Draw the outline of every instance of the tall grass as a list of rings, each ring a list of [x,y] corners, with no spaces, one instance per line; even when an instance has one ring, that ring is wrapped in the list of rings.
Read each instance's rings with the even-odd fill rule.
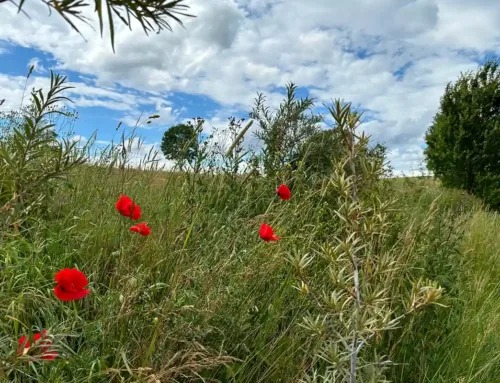
[[[286,205],[273,196],[274,184],[257,178],[244,186],[215,176],[193,180],[174,173],[129,170],[115,171],[109,167],[79,167],[66,183],[59,186],[41,215],[35,217],[23,231],[6,233],[2,245],[0,288],[2,374],[4,381],[23,382],[180,381],[287,382],[296,381],[308,370],[316,340],[298,325],[312,304],[295,289],[296,281],[283,256],[288,250],[306,248],[327,229],[321,221],[321,201],[316,199],[321,190],[298,191]],[[396,365],[389,368],[394,382],[499,382],[500,349],[499,218],[451,191],[443,190],[435,182],[419,181],[408,187],[390,179],[391,188],[401,199],[401,206],[394,218],[404,226],[410,221],[424,220],[433,200],[440,194],[432,223],[425,234],[428,240],[421,252],[423,263],[418,259],[422,274],[446,281],[449,275],[447,308],[437,307],[414,318],[399,335],[398,342],[388,338],[384,351]],[[73,305],[60,303],[52,296],[53,276],[61,268],[74,266],[84,271],[91,282],[92,294]],[[62,357],[56,361],[31,364],[24,358],[16,356],[17,340],[21,335],[44,328],[48,329]],[[155,232],[147,240],[133,236],[113,206],[120,192],[133,196],[143,209],[145,219]],[[264,219],[272,224],[283,240],[272,245],[260,242],[257,228]]]
[[[403,337],[393,352],[397,364],[390,375],[395,382],[500,382],[500,283],[499,218],[497,213],[484,211],[477,200],[460,191],[443,189],[434,181],[428,179],[416,180],[406,179],[395,182],[402,200],[402,212],[406,212],[408,219],[421,219],[422,211],[437,197],[440,211],[433,227],[427,234],[432,244],[422,255],[421,270],[439,281],[447,289],[446,302],[447,307],[428,311],[417,321],[407,326],[405,330],[394,335]]]
[[[75,144],[61,145],[53,136],[48,147],[39,136],[51,127],[42,123],[48,113],[40,103],[37,117],[13,138],[22,151],[2,140],[0,170],[7,182],[2,183],[0,254],[0,380],[7,382],[276,382],[462,382],[500,382],[500,353],[499,218],[495,213],[484,211],[475,199],[457,191],[443,189],[431,179],[380,179],[381,163],[363,156],[368,140],[354,135],[360,116],[339,102],[331,111],[346,139],[347,161],[339,161],[330,177],[314,179],[299,169],[288,170],[294,197],[284,202],[275,196],[276,181],[250,172],[242,178],[236,172],[186,173],[157,171],[154,153],[140,163],[143,170],[126,167],[132,139],[106,149],[89,165],[81,166],[82,156]],[[87,275],[92,293],[83,299],[69,303],[58,301],[53,295],[54,274],[67,267],[76,267]],[[129,231],[130,221],[116,213],[114,203],[123,192],[141,206],[144,219],[152,229],[152,236],[144,238]],[[25,356],[17,353],[19,338],[45,329],[60,357],[52,361],[42,360],[35,346]],[[257,235],[262,222],[272,225],[281,241],[266,244]],[[13,159],[21,153],[21,167]]]

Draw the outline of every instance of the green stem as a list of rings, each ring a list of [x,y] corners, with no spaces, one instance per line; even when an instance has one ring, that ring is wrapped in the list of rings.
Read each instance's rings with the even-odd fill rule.
[[[264,215],[267,215],[272,206],[274,202],[274,198],[272,198],[270,204],[269,203],[268,207],[265,212]]]

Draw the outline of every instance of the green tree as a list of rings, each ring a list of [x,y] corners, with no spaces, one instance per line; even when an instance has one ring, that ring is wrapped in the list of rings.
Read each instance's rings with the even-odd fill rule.
[[[500,69],[498,61],[488,61],[475,72],[469,72],[461,75],[459,79],[453,84],[449,83],[441,100],[440,108],[426,134],[427,147],[425,153],[428,168],[447,186],[463,189],[478,196],[493,207],[500,208]]]
[[[119,20],[131,29],[131,20],[135,19],[140,23],[146,34],[155,31],[159,33],[163,29],[172,30],[169,20],[173,20],[182,25],[181,16],[193,17],[185,12],[190,7],[185,5],[183,0],[69,0],[39,0],[48,7],[49,11],[53,11],[61,16],[76,32],[81,33],[74,21],[75,20],[88,23],[88,19],[84,16],[83,11],[88,7],[93,6],[95,14],[97,13],[101,35],[104,29],[104,20],[107,19],[112,47],[114,51],[114,34],[115,30],[114,25],[115,20]],[[0,4],[8,2],[15,5],[19,11],[24,13],[23,8],[25,4],[25,0],[0,0]],[[107,12],[107,18],[103,11]]]
[[[198,132],[195,126],[190,121],[184,125],[184,123],[173,126],[166,131],[163,136],[161,145],[161,149],[166,159],[174,161],[174,162],[182,171],[186,163],[190,164],[194,162],[197,156],[198,138]]]
[[[275,112],[272,112],[270,108],[266,104],[266,99],[262,94],[258,94],[253,108],[250,114],[250,118],[256,120],[259,125],[259,129],[255,133],[256,137],[260,139],[263,144],[263,149],[262,153],[264,169],[267,175],[273,176],[284,170],[288,165],[295,169],[297,165],[304,142],[319,131],[319,123],[322,119],[322,115],[317,115],[312,112],[314,105],[314,100],[308,97],[304,98],[296,98],[297,85],[290,83],[286,85],[286,97]]]

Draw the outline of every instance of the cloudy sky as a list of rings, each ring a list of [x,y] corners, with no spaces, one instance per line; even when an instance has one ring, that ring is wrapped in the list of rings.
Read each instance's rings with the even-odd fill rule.
[[[185,28],[173,24],[173,31],[148,36],[136,25],[132,31],[117,23],[116,54],[112,51],[109,39],[84,24],[78,24],[85,39],[76,33],[57,15],[50,15],[40,0],[25,0],[25,9],[30,18],[18,13],[9,2],[0,4],[0,99],[6,99],[0,110],[9,110],[20,106],[28,67],[35,63],[35,70],[28,83],[28,89],[47,86],[48,69],[66,74],[74,88],[69,95],[80,115],[75,134],[87,138],[97,129],[98,139],[103,142],[117,138],[116,125],[123,120],[123,129],[131,129],[140,115],[157,113],[161,116],[156,122],[138,131],[145,141],[145,151],[160,141],[163,132],[174,123],[196,116],[207,118],[207,128],[224,125],[228,116],[247,117],[257,91],[265,93],[273,106],[282,99],[284,85],[291,80],[299,86],[300,94],[315,97],[320,112],[322,104],[338,97],[360,106],[366,113],[364,128],[376,141],[383,142],[391,149],[390,158],[395,169],[408,173],[417,169],[422,161],[423,135],[432,120],[447,82],[455,80],[461,72],[474,69],[486,59],[500,55],[500,0],[186,0],[196,18],[185,19]],[[95,18],[89,9],[88,14],[96,30]]]

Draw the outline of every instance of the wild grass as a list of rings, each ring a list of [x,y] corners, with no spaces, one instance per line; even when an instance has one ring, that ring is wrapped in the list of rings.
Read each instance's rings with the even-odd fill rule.
[[[230,181],[222,176],[194,178],[173,173],[127,170],[115,171],[108,168],[84,166],[77,169],[66,182],[57,186],[43,208],[37,211],[21,230],[3,233],[1,248],[0,305],[1,314],[0,373],[4,382],[128,382],[211,381],[234,382],[297,382],[311,366],[316,340],[300,323],[307,312],[314,309],[310,300],[294,288],[296,279],[284,256],[291,250],[313,247],[316,240],[328,238],[328,222],[323,223],[321,189],[298,187],[290,202],[279,201],[273,194],[275,185],[263,179],[256,179],[246,184]],[[458,192],[442,189],[436,182],[428,180],[387,180],[387,191],[400,200],[392,218],[404,229],[429,219],[429,209],[435,209],[414,265],[422,276],[436,280],[445,287],[446,307],[435,306],[408,320],[400,328],[390,332],[376,347],[392,361],[387,375],[396,382],[500,382],[500,219],[496,213],[484,211],[475,200]],[[92,293],[83,300],[70,304],[57,301],[52,294],[54,273],[65,267],[77,267],[88,276]],[[55,361],[30,363],[27,358],[16,355],[17,341],[21,335],[47,328],[61,357]],[[146,239],[129,233],[127,223],[114,211],[114,204],[121,192],[133,197],[142,207],[144,220],[153,228],[153,234]],[[271,244],[262,242],[258,237],[258,227],[263,220],[270,223],[284,240]]]
[[[499,217],[467,194],[445,189],[431,179],[384,179],[381,158],[369,155],[367,136],[355,134],[360,115],[338,100],[330,110],[345,147],[327,175],[308,174],[299,160],[296,169],[288,166],[267,177],[250,170],[242,177],[234,170],[243,158],[212,156],[204,144],[191,173],[160,172],[154,168],[154,153],[141,161],[141,170],[126,166],[132,140],[122,137],[122,143],[100,152],[57,138],[49,122],[51,98],[33,95],[34,105],[0,142],[0,319],[0,380],[7,382],[270,382],[500,382]],[[62,303],[53,295],[54,275],[61,269],[76,267],[88,276],[92,292],[82,300]],[[114,205],[122,192],[138,203],[153,234],[145,238],[129,231],[131,221],[117,213]],[[41,359],[42,345],[33,345],[23,356],[18,351],[18,339],[46,329],[58,358],[51,361]],[[264,222],[271,225],[282,240],[268,244],[259,238],[259,227]],[[278,178],[287,179],[293,195],[289,201],[281,201],[275,193]],[[206,159],[222,166],[220,171],[200,172]],[[52,75],[52,89],[62,89],[65,79]],[[81,165],[90,156],[91,164]]]

